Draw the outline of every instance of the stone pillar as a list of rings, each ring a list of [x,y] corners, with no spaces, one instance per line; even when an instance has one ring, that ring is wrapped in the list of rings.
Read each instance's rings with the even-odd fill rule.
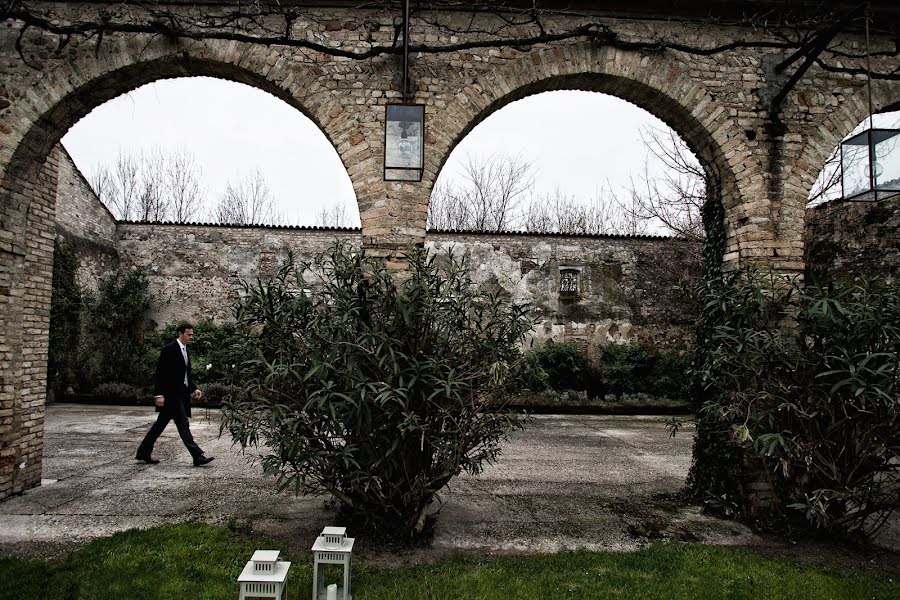
[[[54,209],[58,175],[59,155],[55,150],[38,170],[7,178],[2,191],[7,219],[0,261],[0,355],[3,370],[0,374],[0,499],[39,485],[41,478],[49,322],[55,228]]]

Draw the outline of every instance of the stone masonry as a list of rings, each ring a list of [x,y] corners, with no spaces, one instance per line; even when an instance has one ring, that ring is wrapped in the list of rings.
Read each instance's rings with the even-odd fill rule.
[[[868,113],[864,76],[833,72],[813,64],[789,93],[773,119],[767,104],[797,65],[777,76],[772,68],[794,50],[776,47],[782,38],[738,19],[709,19],[705,9],[676,20],[661,14],[565,13],[545,18],[548,31],[570,30],[588,22],[600,24],[613,35],[592,40],[577,37],[517,48],[490,46],[453,49],[460,42],[488,42],[497,28],[512,36],[535,33],[529,24],[514,25],[490,12],[428,12],[413,15],[412,40],[445,47],[445,51],[416,53],[411,58],[412,100],[426,105],[425,171],[421,182],[386,183],[382,177],[384,104],[398,100],[399,61],[395,55],[379,55],[361,60],[293,47],[137,33],[65,38],[8,18],[0,34],[0,446],[0,499],[40,483],[47,338],[58,163],[53,148],[67,129],[99,104],[148,82],[166,77],[205,75],[243,82],[270,92],[309,116],[331,141],[348,172],[358,200],[362,224],[361,243],[393,269],[404,269],[404,249],[424,242],[429,192],[449,153],[472,128],[500,107],[531,94],[558,89],[578,89],[613,94],[649,110],[677,130],[705,166],[724,205],[727,237],[724,258],[728,268],[745,261],[761,262],[787,274],[802,274],[804,209],[808,191],[834,145]],[[341,1],[299,10],[290,24],[291,35],[340,51],[364,52],[374,44],[391,44],[399,15],[378,8],[355,8]],[[56,11],[55,24],[108,12],[122,3],[30,3]],[[879,80],[873,83],[874,110],[888,110],[900,104],[900,80]],[[843,44],[845,64],[859,64],[860,35],[841,33],[832,44]],[[626,42],[643,41],[651,45],[660,38],[714,52],[639,49]],[[218,4],[167,4],[174,12],[216,11]],[[874,50],[894,49],[891,38],[878,33],[891,23],[881,23],[873,38]],[[896,55],[874,56],[873,67],[888,72],[896,66]],[[143,19],[144,5],[125,3],[129,18]]]
[[[505,293],[517,302],[531,303],[542,319],[533,336],[538,343],[550,339],[577,343],[593,355],[610,342],[639,342],[658,347],[681,348],[692,340],[692,318],[676,288],[700,274],[700,261],[696,245],[681,239],[657,237],[561,236],[512,234],[428,233],[426,247],[442,253],[452,248],[455,254],[470,257],[473,279],[485,289]],[[289,227],[241,227],[163,224],[120,223],[118,227],[118,249],[122,265],[138,266],[148,274],[151,289],[163,302],[154,319],[160,324],[177,320],[231,320],[231,305],[240,292],[240,282],[271,275],[292,251],[298,259],[309,258],[342,238],[358,248],[361,243],[359,230],[323,230]],[[560,294],[561,272],[574,271],[579,287],[577,294]]]

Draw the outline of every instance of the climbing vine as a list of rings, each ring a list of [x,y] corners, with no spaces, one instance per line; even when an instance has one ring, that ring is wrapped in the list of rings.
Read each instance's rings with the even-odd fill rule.
[[[73,248],[64,242],[57,240],[54,246],[54,264],[52,276],[52,284],[49,335],[47,384],[48,399],[60,399],[67,389],[73,385],[75,381],[77,355],[74,349],[79,348],[79,337],[83,299],[83,294],[76,280],[77,258]]]
[[[733,439],[729,423],[717,414],[705,411],[703,407],[712,401],[714,392],[705,386],[699,376],[702,366],[706,364],[713,345],[716,328],[728,317],[727,312],[707,310],[702,306],[698,312],[696,348],[690,369],[692,408],[696,418],[697,431],[692,452],[692,464],[687,481],[686,492],[691,500],[702,502],[712,511],[729,516],[736,516],[745,504],[741,483],[741,471],[742,451]],[[720,183],[709,178],[707,199],[701,211],[701,215],[706,234],[702,250],[704,261],[704,276],[693,291],[696,301],[705,296],[720,295],[724,284],[722,277],[727,232]]]

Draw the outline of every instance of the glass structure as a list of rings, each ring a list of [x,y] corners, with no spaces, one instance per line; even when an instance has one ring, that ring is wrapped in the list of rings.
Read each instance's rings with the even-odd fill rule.
[[[424,126],[425,106],[420,104],[387,104],[386,108],[384,158],[384,181],[421,181],[424,167],[424,145],[425,139]]]
[[[900,129],[881,129],[869,128],[841,143],[841,172],[842,196],[844,200],[861,201],[875,201],[900,192],[900,152],[897,147],[900,142]]]

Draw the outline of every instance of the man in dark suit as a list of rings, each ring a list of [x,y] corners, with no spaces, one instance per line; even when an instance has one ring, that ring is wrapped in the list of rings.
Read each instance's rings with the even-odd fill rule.
[[[193,326],[188,323],[181,323],[176,330],[177,338],[164,346],[160,354],[154,379],[155,406],[159,416],[144,438],[136,453],[136,460],[142,461],[148,464],[155,464],[160,461],[152,458],[152,451],[155,443],[171,419],[174,421],[182,441],[192,456],[194,466],[202,466],[212,461],[214,457],[206,457],[194,440],[191,433],[188,420],[191,416],[190,399],[199,400],[203,394],[195,385],[192,377],[190,359],[187,347],[191,344],[193,336]]]

